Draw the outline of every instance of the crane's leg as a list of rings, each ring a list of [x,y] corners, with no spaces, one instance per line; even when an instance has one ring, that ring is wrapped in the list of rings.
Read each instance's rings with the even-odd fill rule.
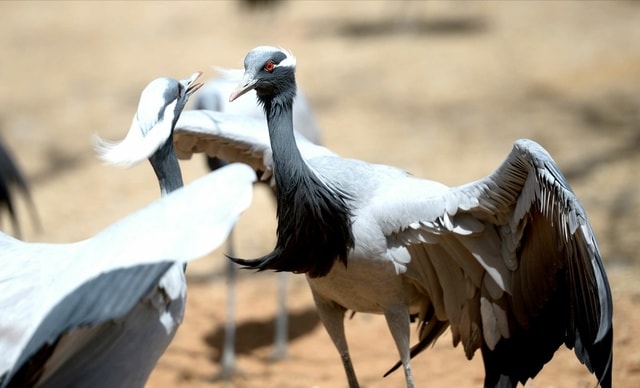
[[[407,307],[403,305],[397,305],[385,310],[384,315],[400,355],[400,357],[405,375],[407,388],[414,388],[414,383],[410,363],[410,346],[409,342],[410,336],[410,316]]]
[[[315,293],[312,288],[312,293],[320,319],[338,351],[340,355],[350,388],[358,388],[359,384],[351,361],[345,335],[344,326],[345,308],[331,301],[326,300]]]
[[[220,371],[214,376],[214,380],[229,380],[235,374],[239,374],[235,364],[235,311],[236,299],[235,290],[237,270],[237,265],[230,260],[226,260],[227,305],[222,356],[221,361]],[[229,235],[227,241],[227,249],[228,255],[234,257],[235,255],[233,243],[233,229]]]
[[[277,272],[278,292],[278,310],[276,318],[274,338],[274,351],[271,357],[275,360],[279,360],[285,358],[287,354],[288,328],[288,312],[286,307],[287,291],[287,282],[288,272]]]

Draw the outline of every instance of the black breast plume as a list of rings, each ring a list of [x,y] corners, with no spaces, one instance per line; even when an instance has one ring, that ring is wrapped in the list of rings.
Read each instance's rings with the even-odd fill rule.
[[[327,275],[337,261],[341,261],[346,267],[349,251],[354,247],[354,240],[351,228],[350,196],[338,187],[329,186],[310,168],[297,147],[294,134],[292,106],[296,91],[294,68],[285,66],[272,68],[272,72],[263,70],[263,61],[256,61],[261,63],[260,70],[256,72],[255,88],[259,102],[263,105],[267,121],[274,165],[273,169],[276,189],[278,222],[276,247],[272,252],[260,258],[252,260],[229,258],[234,262],[247,267],[262,270],[268,269],[298,273],[304,273],[311,277],[319,277]],[[273,55],[280,59],[271,61],[279,64],[284,54],[278,52]]]
[[[351,212],[348,205],[349,195],[337,189],[328,187],[320,181],[315,174],[299,174],[287,188],[280,187],[277,194],[278,202],[278,213],[277,243],[275,249],[270,253],[258,259],[250,260],[230,258],[234,262],[247,267],[262,270],[267,269],[307,274],[311,277],[325,276],[337,261],[341,261],[346,267],[348,254],[354,243],[351,228]]]

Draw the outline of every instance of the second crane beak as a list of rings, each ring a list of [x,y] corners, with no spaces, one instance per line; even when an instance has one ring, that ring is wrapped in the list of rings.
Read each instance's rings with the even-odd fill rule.
[[[203,83],[195,83],[195,82],[202,74],[203,73],[199,71],[199,72],[194,73],[187,79],[182,81],[185,82],[187,96],[190,96],[198,90],[203,86]]]

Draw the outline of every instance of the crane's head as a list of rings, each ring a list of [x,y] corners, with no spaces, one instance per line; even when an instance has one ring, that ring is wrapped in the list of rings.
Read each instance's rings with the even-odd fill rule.
[[[288,51],[280,48],[268,46],[259,46],[250,51],[245,58],[244,63],[245,72],[242,80],[229,97],[229,101],[232,101],[251,90],[255,89],[259,99],[262,103],[267,99],[272,99],[275,97],[281,97],[290,98],[291,102],[295,96],[295,76],[296,58]]]
[[[150,157],[170,139],[174,127],[190,96],[204,84],[195,82],[202,73],[197,71],[187,78],[182,80],[177,80],[166,77],[158,78],[150,82],[141,93],[137,111],[129,131],[124,140],[119,143],[110,143],[96,137],[94,146],[100,158],[107,163],[121,165],[128,167]]]
[[[179,81],[175,79],[167,77],[158,78],[150,82],[141,93],[136,116],[140,129],[145,134],[155,127],[158,123],[165,122],[171,125],[171,129],[175,124],[179,116],[191,95],[197,91],[203,84],[195,82],[202,73],[197,71],[189,77]]]

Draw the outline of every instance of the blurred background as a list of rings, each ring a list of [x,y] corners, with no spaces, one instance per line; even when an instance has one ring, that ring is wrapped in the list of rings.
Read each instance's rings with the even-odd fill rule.
[[[640,1],[526,1],[234,1],[202,2],[0,2],[0,139],[10,150],[29,183],[42,226],[41,231],[29,217],[25,202],[17,200],[23,238],[30,241],[68,242],[86,238],[160,196],[156,178],[147,162],[126,171],[100,163],[91,147],[91,138],[95,133],[106,139],[122,139],[129,128],[142,88],[159,75],[182,78],[200,69],[205,80],[216,76],[213,65],[240,69],[245,54],[256,45],[269,44],[290,49],[297,57],[297,79],[312,104],[325,145],[342,155],[401,167],[419,176],[455,185],[484,177],[500,164],[517,138],[534,138],[552,154],[586,208],[604,256],[616,302],[614,386],[636,386],[640,375],[640,118]],[[226,299],[222,269],[224,261],[221,250],[189,267],[190,293],[185,322],[147,386],[328,387],[347,386],[338,355],[318,320],[303,276],[291,276],[289,287],[291,348],[287,360],[269,363],[276,289],[275,275],[242,273],[238,302],[238,365],[245,373],[228,383],[211,381],[218,368]],[[402,373],[382,379],[382,374],[396,361],[397,353],[382,318],[359,313],[346,326],[355,366],[362,383],[370,387],[403,386]],[[417,384],[439,386],[480,386],[484,377],[479,354],[469,363],[446,337],[412,363]],[[268,191],[257,188],[256,201],[242,219],[236,233],[239,257],[259,256],[271,250],[274,242],[275,209]],[[592,387],[596,383],[569,351],[563,351],[529,387]],[[181,163],[186,183],[207,172],[203,157]],[[2,230],[13,233],[7,214],[1,215]]]

